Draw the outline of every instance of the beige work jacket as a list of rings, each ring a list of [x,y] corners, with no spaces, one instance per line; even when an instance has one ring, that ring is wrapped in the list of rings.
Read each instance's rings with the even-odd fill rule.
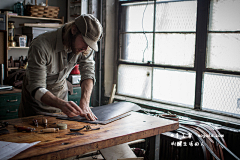
[[[62,40],[62,28],[55,31],[45,33],[39,36],[33,40],[29,48],[28,55],[28,66],[26,70],[26,76],[24,79],[22,90],[22,96],[20,105],[19,110],[19,117],[22,117],[36,115],[38,111],[44,112],[48,112],[52,113],[61,112],[61,110],[57,108],[46,105],[38,101],[32,96],[32,92],[37,88],[42,87],[47,89],[51,92],[56,96],[62,99],[67,100],[67,92],[68,90],[66,80],[74,66],[79,62],[79,68],[81,76],[81,81],[88,79],[93,79],[95,83],[95,63],[93,59],[93,51],[90,51],[88,54],[84,55],[81,53],[78,55],[74,54],[70,54],[69,57],[67,52],[64,48]]]

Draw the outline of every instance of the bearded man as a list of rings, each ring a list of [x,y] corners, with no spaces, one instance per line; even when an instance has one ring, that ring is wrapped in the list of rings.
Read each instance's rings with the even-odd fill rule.
[[[76,18],[75,21],[68,23],[55,31],[45,33],[40,35],[31,42],[28,53],[28,66],[26,70],[26,75],[23,82],[21,103],[19,109],[19,117],[33,116],[38,114],[36,112],[44,112],[55,113],[62,112],[71,117],[79,115],[93,121],[97,119],[97,118],[92,112],[89,106],[90,98],[95,80],[95,63],[93,59],[93,52],[98,50],[97,42],[102,38],[102,26],[98,20],[93,16],[89,14],[85,14]],[[81,92],[80,103],[79,105],[71,101],[68,101],[68,95],[67,78],[71,71],[78,62],[81,75],[81,82],[80,80]]]

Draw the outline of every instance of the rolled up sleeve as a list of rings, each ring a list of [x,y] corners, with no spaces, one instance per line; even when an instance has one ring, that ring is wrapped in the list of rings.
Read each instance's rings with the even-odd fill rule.
[[[46,53],[41,49],[34,45],[30,47],[28,53],[28,64],[27,71],[28,83],[27,87],[28,91],[32,94],[33,91],[38,88],[46,88],[46,78],[47,72],[46,68],[47,58]]]
[[[81,79],[80,84],[86,79],[92,79],[94,84],[95,84],[96,80],[95,79],[95,61],[93,59],[93,51],[94,53],[93,49],[88,55],[83,55],[80,57],[79,68],[81,76]]]

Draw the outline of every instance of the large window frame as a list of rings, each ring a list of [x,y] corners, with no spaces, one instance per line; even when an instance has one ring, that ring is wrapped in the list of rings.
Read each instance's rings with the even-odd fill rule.
[[[194,67],[181,66],[163,65],[155,64],[150,62],[148,63],[135,63],[122,60],[119,58],[121,53],[121,38],[122,38],[121,34],[125,34],[121,30],[121,22],[122,24],[121,16],[122,12],[121,7],[122,4],[133,3],[134,1],[128,2],[130,1],[119,1],[118,6],[118,12],[119,10],[118,17],[118,41],[117,58],[118,56],[117,63],[117,69],[121,64],[130,65],[142,66],[151,67],[156,67],[170,69],[184,70],[192,71],[196,72],[195,96],[194,103],[194,110],[202,110],[202,103],[203,81],[203,74],[207,72],[210,73],[218,73],[226,75],[235,75],[239,76],[240,72],[234,71],[207,68],[206,65],[207,57],[206,59],[208,38],[208,33],[215,33],[219,32],[224,33],[232,33],[231,31],[209,31],[208,26],[209,22],[210,6],[210,0],[197,0],[197,11],[196,28],[196,32],[193,32],[196,34],[195,45],[195,56]],[[154,3],[154,11],[153,24],[156,20],[156,3],[169,3],[166,1],[159,1],[153,0],[155,1],[143,1],[140,3],[146,3],[146,6],[149,2]],[[153,27],[153,34],[153,63],[154,61],[154,55],[155,33],[159,33],[155,31],[155,27]],[[234,33],[240,33],[240,31],[235,31]],[[180,107],[186,107],[185,105]],[[169,105],[174,105],[170,103]],[[155,26],[155,24],[152,25]]]

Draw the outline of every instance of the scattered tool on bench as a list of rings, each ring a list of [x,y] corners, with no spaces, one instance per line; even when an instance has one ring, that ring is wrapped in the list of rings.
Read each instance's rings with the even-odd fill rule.
[[[67,124],[62,123],[58,123],[60,124],[57,124],[57,129],[58,127],[60,131],[61,130],[67,129]]]
[[[47,128],[47,119],[46,118],[42,118],[42,123],[45,128]]]
[[[35,131],[35,128],[28,127],[22,126],[13,125],[15,126],[13,127],[17,129],[17,131],[22,132],[22,131],[31,132]]]
[[[8,122],[0,122],[1,126],[1,128],[7,127],[9,124]]]
[[[77,132],[74,132],[70,133],[65,135],[85,135],[83,133]]]
[[[5,128],[1,129],[0,130],[0,135],[6,134],[10,133],[8,132],[10,131]]]
[[[86,128],[87,131],[92,130],[99,130],[101,128],[96,128],[94,129],[90,127],[92,126],[89,125],[87,125],[83,127],[78,129],[70,129],[71,132],[74,132],[82,130],[82,129]]]
[[[48,133],[55,133],[59,131],[59,128],[45,128],[47,129],[42,129],[41,132]]]
[[[5,128],[9,125],[8,122],[0,122],[1,127],[0,128],[0,135],[7,134],[9,133],[9,130]]]
[[[34,126],[38,127],[38,121],[35,119],[31,120],[33,121]]]

